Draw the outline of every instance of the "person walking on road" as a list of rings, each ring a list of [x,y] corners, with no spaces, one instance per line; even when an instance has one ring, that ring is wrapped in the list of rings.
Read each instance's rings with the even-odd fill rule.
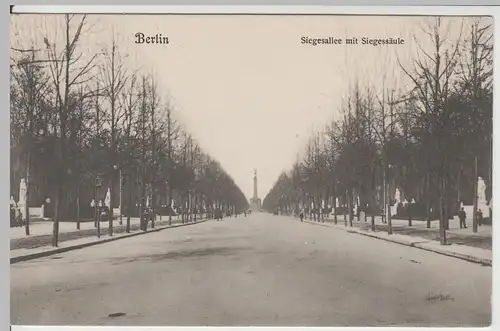
[[[463,207],[462,207],[460,211],[458,217],[459,215],[460,224],[460,228],[467,228],[466,223],[466,214]]]

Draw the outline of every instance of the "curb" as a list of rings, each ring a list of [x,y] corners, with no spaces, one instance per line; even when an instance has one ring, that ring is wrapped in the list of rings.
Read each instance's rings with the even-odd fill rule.
[[[318,225],[335,229],[346,231],[349,233],[357,234],[381,240],[419,249],[443,255],[460,259],[485,266],[492,266],[492,259],[484,259],[469,255],[458,253],[442,250],[436,248],[424,247],[425,243],[421,242],[407,242],[389,238],[383,238],[373,234],[361,232],[350,227],[345,229],[337,227],[310,221],[304,219],[304,222],[315,225]]]
[[[403,240],[399,240],[390,238],[386,238],[380,237],[374,234],[370,233],[366,233],[358,231],[351,231],[351,233],[354,233],[365,236],[378,239],[385,241],[399,244],[404,246],[415,247],[416,247],[414,243],[412,242],[408,242]]]
[[[470,262],[480,264],[484,266],[488,266],[492,267],[492,260],[490,259],[484,259],[469,255],[458,253],[442,250],[441,250],[434,248],[424,247],[421,243],[417,243],[412,246],[413,247],[443,255],[460,259]]]
[[[129,238],[154,232],[159,232],[163,230],[174,228],[188,226],[206,222],[209,220],[201,220],[196,222],[191,223],[179,224],[168,226],[161,227],[139,232],[126,234],[121,236],[108,238],[97,241],[80,244],[66,247],[58,248],[46,251],[24,255],[10,258],[10,264],[12,264],[58,254],[74,250],[76,250],[96,245],[107,243],[118,240],[122,239]]]

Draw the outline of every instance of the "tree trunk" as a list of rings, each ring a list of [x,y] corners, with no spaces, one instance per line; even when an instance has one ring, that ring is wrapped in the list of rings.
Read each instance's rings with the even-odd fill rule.
[[[112,190],[113,192],[113,180],[111,180],[109,181],[110,189],[110,207],[109,205],[110,210],[110,214],[111,214],[108,220],[108,234],[109,236],[113,236],[113,200],[112,200],[114,192],[113,194]],[[114,175],[114,174],[115,173],[111,174]]]
[[[127,211],[126,228],[126,232],[128,233],[130,232],[131,214],[132,209],[133,211],[132,200],[132,183],[131,178],[129,178],[128,185],[128,204]]]
[[[371,211],[371,230],[374,231],[375,231],[375,212],[376,200],[376,196],[377,195],[373,194],[371,196],[370,213]]]
[[[446,245],[447,243],[446,237],[445,220],[445,206],[444,197],[445,183],[445,179],[441,177],[441,184],[440,182],[441,190],[439,199],[440,205],[440,241],[441,245]]]
[[[447,172],[444,179],[444,190],[445,188],[444,195],[444,213],[445,229],[448,230],[449,230],[449,221],[450,209],[449,192],[448,194],[449,186],[449,182],[447,176]]]
[[[29,150],[28,153],[27,163],[26,176],[26,185],[25,208],[24,212],[25,216],[25,233],[26,235],[30,235],[30,219],[29,206],[30,200],[29,196],[30,184],[30,174],[31,154],[31,150]],[[31,146],[28,147],[31,149]]]
[[[431,215],[430,194],[430,174],[427,174],[425,178],[424,186],[425,198],[425,211],[426,223],[426,227],[429,228],[431,227],[431,219],[432,215]]]
[[[337,198],[335,194],[333,196],[333,203],[334,219],[334,224],[336,225],[338,223],[337,214],[337,209],[336,200]]]
[[[477,233],[478,229],[477,220],[478,198],[478,193],[477,195],[478,187],[478,183],[477,185],[478,179],[478,160],[477,155],[474,159],[474,179],[473,177],[474,182],[474,186],[473,205],[473,233]]]
[[[169,226],[171,226],[172,216],[173,209],[172,206],[172,189],[169,183],[168,196],[169,220]]]
[[[347,197],[348,210],[349,226],[352,227],[353,227],[353,213],[352,208],[353,210],[352,201],[352,191],[350,190],[348,190]]]
[[[146,231],[146,228],[144,218],[144,207],[145,199],[144,194],[145,194],[144,190],[144,186],[143,183],[141,183],[140,188],[140,198],[139,211],[140,223],[140,227],[142,231]]]
[[[344,225],[347,226],[348,224],[347,219],[348,215],[347,217],[348,211],[348,206],[347,209],[344,213]],[[342,205],[345,209],[346,204],[344,203]],[[343,196],[346,197],[347,197],[347,193]]]
[[[457,200],[458,206],[457,210],[459,213],[460,209],[462,197],[461,194],[461,187],[463,172],[463,164],[460,164],[460,169],[458,173],[457,184]]]
[[[385,191],[386,197],[385,196],[386,202],[387,218],[388,230],[388,234],[392,234],[393,233],[392,224],[391,205],[391,203],[389,195],[389,182],[386,181],[386,187]]]
[[[58,179],[57,189],[56,192],[55,201],[54,212],[53,227],[52,246],[54,247],[58,247],[59,231],[59,226],[60,210],[62,194],[62,185]]]
[[[80,230],[80,182],[78,179],[77,186],[77,208],[76,221],[77,229]]]

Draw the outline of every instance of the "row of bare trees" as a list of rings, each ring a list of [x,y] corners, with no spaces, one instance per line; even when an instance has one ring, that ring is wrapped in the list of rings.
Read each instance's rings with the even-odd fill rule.
[[[287,214],[303,210],[313,218],[321,219],[333,211],[335,223],[339,214],[344,214],[344,219],[352,224],[355,206],[361,206],[371,218],[371,227],[375,230],[375,215],[385,216],[389,233],[392,233],[390,206],[394,204],[394,195],[396,188],[402,193],[400,198],[415,202],[408,222],[411,227],[412,216],[426,220],[429,228],[431,220],[440,219],[441,242],[445,244],[449,218],[458,213],[460,204],[474,205],[474,231],[477,231],[476,214],[478,175],[485,180],[487,187],[487,200],[491,199],[492,143],[492,29],[487,18],[466,18],[462,23],[460,32],[452,40],[446,33],[449,28],[449,18],[435,17],[425,30],[422,38],[413,38],[418,50],[411,65],[398,63],[395,69],[403,74],[412,84],[405,90],[386,88],[383,78],[369,87],[358,83],[353,86],[336,119],[311,137],[302,159],[297,161],[291,170],[283,173],[264,200],[264,207],[269,211],[278,209]]]
[[[22,212],[26,218],[26,234],[29,234],[29,207],[38,207],[49,197],[54,205],[53,245],[58,246],[59,221],[75,220],[79,229],[81,219],[94,216],[89,202],[103,199],[109,188],[112,208],[120,205],[127,217],[127,231],[130,230],[130,217],[135,215],[141,217],[147,202],[157,211],[171,215],[173,205],[184,221],[189,221],[203,212],[210,214],[216,206],[233,212],[248,208],[245,196],[219,163],[204,152],[192,135],[176,119],[175,110],[167,94],[159,88],[159,83],[154,75],[130,69],[126,62],[127,54],[122,54],[114,38],[110,45],[97,54],[89,54],[83,47],[82,37],[87,31],[87,16],[65,15],[61,26],[57,27],[57,32],[63,32],[62,37],[52,39],[47,35],[42,39],[44,44],[11,48],[11,190],[13,197],[18,195],[20,178],[24,178],[27,184],[26,210]]]

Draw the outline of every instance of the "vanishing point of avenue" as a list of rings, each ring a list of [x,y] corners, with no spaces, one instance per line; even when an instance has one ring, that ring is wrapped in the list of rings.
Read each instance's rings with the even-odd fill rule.
[[[230,326],[335,326],[478,327],[492,324],[492,121],[493,105],[492,19],[485,17],[301,17],[247,16],[242,17],[134,15],[37,15],[12,15],[10,117],[10,264],[10,316],[12,325]],[[319,41],[318,30],[354,33],[371,42],[345,45],[339,35],[335,44]],[[146,36],[162,33],[168,42],[153,44],[133,42],[138,32]],[[402,42],[383,43],[391,37]],[[296,39],[286,37],[298,30]],[[306,71],[299,61],[308,61]],[[308,26],[316,18],[315,30]]]

